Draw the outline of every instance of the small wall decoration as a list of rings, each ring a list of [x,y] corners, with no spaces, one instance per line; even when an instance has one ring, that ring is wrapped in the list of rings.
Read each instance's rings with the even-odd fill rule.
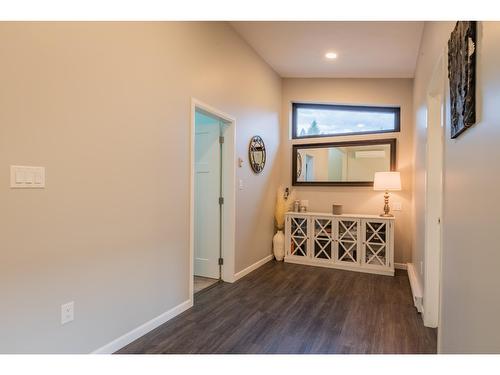
[[[452,33],[448,42],[448,75],[450,83],[451,117],[451,138],[455,138],[471,126],[476,122],[475,102],[476,48],[476,34],[477,22],[473,21],[458,21]]]
[[[266,151],[264,142],[260,136],[253,136],[250,141],[249,148],[249,155],[250,163],[252,170],[256,173],[260,173],[264,168],[266,160]]]

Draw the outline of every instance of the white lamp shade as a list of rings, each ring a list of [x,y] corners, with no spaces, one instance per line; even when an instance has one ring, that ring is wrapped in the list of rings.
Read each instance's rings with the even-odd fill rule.
[[[387,190],[392,191],[397,191],[401,190],[401,183],[400,172],[375,172],[374,181],[374,190],[378,190],[383,191]]]

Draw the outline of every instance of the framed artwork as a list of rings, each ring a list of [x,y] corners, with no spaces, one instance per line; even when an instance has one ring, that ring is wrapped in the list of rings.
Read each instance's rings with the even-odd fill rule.
[[[451,138],[456,138],[476,122],[476,95],[475,91],[476,75],[476,37],[477,21],[458,21],[448,41],[448,75],[450,86],[451,124]]]

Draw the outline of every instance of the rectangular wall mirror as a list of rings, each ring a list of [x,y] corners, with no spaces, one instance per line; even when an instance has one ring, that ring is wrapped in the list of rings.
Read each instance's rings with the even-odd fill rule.
[[[293,145],[292,152],[292,185],[297,186],[306,185],[317,186],[373,186],[374,172],[385,171],[394,171],[396,166],[396,139],[373,140],[327,143],[320,143]]]

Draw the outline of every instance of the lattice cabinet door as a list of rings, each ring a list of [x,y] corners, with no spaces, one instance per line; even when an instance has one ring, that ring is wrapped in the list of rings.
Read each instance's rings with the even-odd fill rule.
[[[286,244],[287,248],[286,251],[286,255],[290,256],[306,258],[308,256],[309,228],[309,218],[306,216],[289,216],[287,220],[287,238],[288,240]]]
[[[389,220],[377,219],[363,220],[363,250],[362,261],[363,265],[372,268],[386,268],[391,266],[390,262],[391,256],[390,252],[391,248],[390,227],[391,223]]]
[[[312,218],[312,228],[313,232],[312,237],[312,259],[324,260],[328,261],[334,258],[333,254],[334,234],[334,219],[331,217],[316,217],[316,216]]]
[[[361,228],[360,219],[350,218],[337,219],[337,224],[336,253],[335,261],[346,264],[359,264],[360,261],[359,248]]]

